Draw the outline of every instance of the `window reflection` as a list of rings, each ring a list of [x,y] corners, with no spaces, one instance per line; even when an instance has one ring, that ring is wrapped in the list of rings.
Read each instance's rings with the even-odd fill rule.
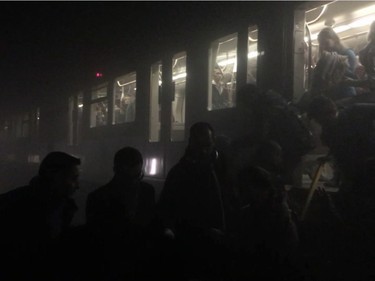
[[[248,52],[247,59],[248,57],[247,66],[247,83],[256,84],[257,78],[257,69],[258,49],[258,30],[257,26],[253,26],[249,28],[248,33]]]
[[[237,34],[233,34],[215,41],[211,44],[210,55],[210,76],[208,99],[208,110],[214,110],[226,108],[230,108],[235,106],[236,81],[237,63]]]
[[[125,75],[116,79],[114,85],[114,103],[113,120],[113,124],[117,124],[131,122],[135,121],[136,99],[136,73],[135,72]]]
[[[173,57],[172,64],[172,78],[174,85],[174,89],[172,106],[171,127],[171,141],[184,141],[185,121],[185,98],[186,76],[186,53],[184,52],[178,54]]]

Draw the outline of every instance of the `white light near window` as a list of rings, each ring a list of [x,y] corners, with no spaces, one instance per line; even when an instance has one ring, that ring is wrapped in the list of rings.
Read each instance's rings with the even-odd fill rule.
[[[225,66],[227,65],[236,63],[236,58],[231,58],[233,59],[230,59],[218,62],[218,65],[221,66]]]
[[[348,30],[351,29],[350,26],[346,25],[343,25],[333,28],[336,33],[340,33]]]
[[[81,108],[83,107],[83,104],[79,104],[78,107]]]
[[[159,174],[161,170],[162,163],[160,158],[146,158],[145,165],[145,175],[150,176],[154,176]]]
[[[156,158],[152,158],[151,161],[151,165],[149,174],[152,175],[156,175],[157,171],[157,160]]]
[[[248,59],[256,58],[259,54],[257,51],[251,51],[253,52],[249,52],[248,55]]]
[[[123,84],[120,83],[120,81],[117,81],[118,86],[121,87],[131,84],[137,82],[134,80]]]
[[[373,15],[369,15],[371,16],[362,17],[355,20],[353,22],[346,25],[340,25],[336,27],[333,28],[336,33],[340,33],[352,29],[361,27],[368,26],[375,20],[375,16]],[[316,40],[318,36],[318,33],[316,33],[311,35],[311,40]],[[308,42],[308,37],[305,37],[305,42]]]
[[[180,73],[182,74],[178,74],[174,76],[173,77],[173,81],[181,78],[184,78],[188,75],[185,73]]]
[[[350,28],[356,28],[369,25],[375,20],[375,17],[373,16],[368,16],[359,19],[349,24]]]

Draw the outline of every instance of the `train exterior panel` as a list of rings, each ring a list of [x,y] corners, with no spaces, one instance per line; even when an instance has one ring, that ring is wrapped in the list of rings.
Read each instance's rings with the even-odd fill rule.
[[[168,171],[181,157],[187,144],[190,125],[198,121],[208,121],[218,134],[233,138],[236,133],[236,91],[247,83],[254,83],[262,89],[273,89],[283,95],[288,101],[297,102],[308,88],[317,54],[316,33],[330,20],[334,20],[346,44],[357,51],[366,43],[366,32],[370,23],[365,21],[375,14],[374,4],[370,2],[268,2],[168,3],[185,12],[178,17],[179,27],[170,26],[170,31],[154,35],[150,38],[139,36],[123,56],[114,58],[109,55],[98,57],[99,70],[87,68],[80,73],[69,73],[62,86],[45,89],[49,93],[21,104],[16,100],[3,106],[1,117],[2,169],[5,174],[1,193],[22,184],[37,172],[38,163],[49,151],[62,150],[82,158],[82,189],[77,196],[84,202],[86,194],[112,177],[112,162],[115,151],[125,146],[134,146],[143,153],[145,168],[145,179],[153,184],[159,194]],[[159,17],[160,21],[171,24],[176,23]],[[156,4],[167,10],[166,2]],[[16,173],[21,176],[10,180]],[[220,101],[225,91],[226,99]]]

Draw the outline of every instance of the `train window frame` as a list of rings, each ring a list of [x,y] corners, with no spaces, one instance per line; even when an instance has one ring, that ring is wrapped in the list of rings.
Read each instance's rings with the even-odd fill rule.
[[[239,33],[235,32],[217,39],[211,42],[208,54],[208,83],[207,106],[207,111],[214,111],[232,108],[236,108],[237,80],[238,50],[238,39]],[[228,58],[228,51],[227,54],[227,58],[221,61],[217,61],[220,45],[225,44],[235,39],[235,48],[231,50],[231,54]],[[227,94],[227,101],[223,101],[224,104],[222,105],[215,106],[213,100],[213,90],[216,89],[221,97],[225,90]],[[224,82],[225,86],[216,87],[217,81],[214,80],[214,78],[220,79],[220,83],[223,80],[228,80],[228,82]],[[233,69],[232,67],[231,73],[223,73],[223,68],[233,64]],[[226,85],[230,85],[229,89]],[[221,78],[217,77],[221,75]],[[222,65],[224,66],[222,69]]]
[[[187,60],[187,54],[186,50],[181,52],[177,53],[172,57],[172,71],[171,75],[172,83],[172,90],[171,113],[170,140],[172,142],[182,142],[185,140],[186,112],[186,96]],[[182,105],[181,102],[181,98],[182,100]],[[176,116],[179,115],[179,118]],[[177,89],[179,90],[177,93]]]
[[[112,107],[113,108],[112,113],[112,125],[118,125],[127,123],[131,123],[135,122],[136,118],[136,112],[137,80],[137,71],[132,71],[120,76],[115,78],[113,84]],[[124,112],[125,110],[124,116],[120,116],[116,115],[117,110],[116,105],[116,92],[117,88],[122,87],[120,101],[120,105],[118,108],[119,111],[121,111],[122,100],[123,96],[125,100],[125,86],[129,86],[128,92],[129,91],[134,91],[134,100],[133,97],[133,93],[126,95],[130,98],[126,101],[124,101],[125,107]],[[117,117],[124,117],[124,120],[117,121]],[[128,115],[128,110],[131,110],[132,116]],[[125,80],[124,84],[121,83],[121,79]],[[132,81],[126,82],[128,78]],[[130,87],[134,86],[133,90]]]
[[[90,96],[89,113],[90,111],[89,121],[90,129],[95,128],[107,126],[109,122],[109,114],[108,89],[109,84],[110,83],[106,82],[92,87],[90,92]],[[93,116],[94,118],[93,111],[93,107],[96,105],[101,105],[104,107],[106,107],[105,112],[105,118],[102,124],[98,125],[96,120],[94,125],[93,123]],[[93,93],[104,88],[105,88],[106,94],[105,96],[97,98],[93,98]]]
[[[149,134],[148,139],[150,143],[156,143],[161,141],[161,136],[162,110],[163,110],[161,101],[162,97],[162,91],[163,69],[163,62],[160,60],[150,65],[150,77],[149,84],[150,82],[149,101]],[[158,70],[158,76],[155,75]],[[158,68],[156,71],[156,66]]]
[[[257,85],[258,67],[259,47],[258,41],[259,31],[259,27],[256,23],[252,25],[248,26],[248,30],[247,51],[247,57],[246,82],[252,84]],[[255,63],[251,63],[251,60],[255,60]],[[255,50],[253,50],[254,44],[255,46]],[[256,42],[257,43],[252,43],[252,42]]]

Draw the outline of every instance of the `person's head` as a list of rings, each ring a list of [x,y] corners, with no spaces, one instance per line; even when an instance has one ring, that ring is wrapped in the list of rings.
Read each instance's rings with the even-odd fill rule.
[[[222,71],[219,65],[215,65],[214,70],[213,68],[212,78],[217,84],[221,82],[223,78],[223,76],[224,76]]]
[[[322,29],[318,35],[318,39],[320,52],[324,51],[328,51],[330,52],[335,51],[339,51],[342,47],[342,45],[340,39],[334,30],[330,27],[327,27]]]
[[[214,140],[215,138],[213,129],[209,123],[203,122],[198,122],[191,126],[189,139],[188,150],[191,156],[196,160],[204,160],[212,156],[215,150],[215,144]]]
[[[60,197],[70,197],[79,187],[78,181],[79,175],[79,171],[78,167],[81,163],[80,159],[72,156],[66,153],[57,151],[49,153],[42,161],[40,165],[38,174],[41,179],[48,184],[50,190],[55,196]]]
[[[113,169],[116,177],[129,180],[140,180],[143,175],[143,158],[141,153],[136,149],[132,147],[125,147],[116,152],[114,159],[114,165]]]
[[[370,28],[368,36],[368,41],[375,41],[375,22],[374,20],[370,26]]]

